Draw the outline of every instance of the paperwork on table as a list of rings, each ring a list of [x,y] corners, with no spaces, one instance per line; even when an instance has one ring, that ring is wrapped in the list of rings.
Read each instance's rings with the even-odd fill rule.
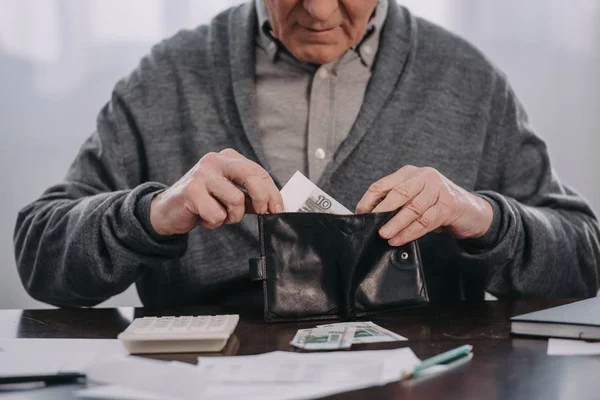
[[[100,355],[124,355],[128,353],[118,340],[89,339],[0,339],[0,377],[31,375],[51,375],[62,372],[79,372]]]
[[[600,342],[590,342],[582,340],[573,340],[550,338],[548,342],[547,353],[549,355],[600,355]]]
[[[114,354],[127,354],[126,350],[119,340],[113,339],[38,339],[33,338],[29,339],[0,339],[0,355],[3,352],[16,352],[45,353],[49,352],[58,353],[62,352],[85,353]]]
[[[408,347],[403,349],[372,351],[312,353],[275,352],[257,355],[230,357],[200,357],[198,366],[179,363],[150,360],[134,357],[115,357],[102,361],[96,361],[85,370],[90,381],[109,385],[102,387],[94,387],[79,391],[76,396],[110,399],[121,398],[181,399],[228,399],[233,398],[256,399],[311,399],[379,385],[401,380],[403,371],[414,368],[420,361]]]
[[[420,362],[410,348],[372,351],[334,351],[323,353],[274,352],[257,355],[229,357],[199,357],[199,365],[161,361],[126,355],[123,346],[116,340],[106,340],[19,339],[1,341],[0,364],[4,372],[12,373],[16,371],[29,374],[55,372],[81,372],[87,375],[88,387],[76,393],[76,397],[102,399],[152,399],[183,400],[200,398],[217,400],[234,398],[255,399],[312,399],[402,380],[403,372],[413,370]],[[314,329],[318,330],[356,332],[362,329],[387,332],[373,323],[355,322]],[[377,338],[377,334],[372,334],[369,338]],[[445,366],[437,369],[443,371]]]

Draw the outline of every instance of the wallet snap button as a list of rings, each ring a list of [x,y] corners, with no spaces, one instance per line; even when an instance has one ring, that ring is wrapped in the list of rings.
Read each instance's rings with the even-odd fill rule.
[[[397,268],[403,270],[412,270],[415,266],[411,259],[410,252],[406,251],[402,251],[405,249],[396,249],[396,251],[391,252],[389,256],[392,264]]]

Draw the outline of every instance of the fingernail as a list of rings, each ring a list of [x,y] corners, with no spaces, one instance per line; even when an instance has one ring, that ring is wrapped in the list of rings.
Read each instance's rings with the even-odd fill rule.
[[[278,213],[282,213],[284,210],[283,206],[280,204],[276,204],[275,207],[275,212]]]
[[[390,229],[384,228],[382,228],[379,232],[381,237],[385,239],[389,239],[391,237],[391,233]]]

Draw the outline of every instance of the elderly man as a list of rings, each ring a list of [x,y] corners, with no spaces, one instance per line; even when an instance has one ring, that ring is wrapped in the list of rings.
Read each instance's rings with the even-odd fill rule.
[[[394,247],[419,238],[431,301],[481,298],[485,289],[500,297],[582,297],[595,295],[599,284],[599,226],[591,210],[577,194],[561,184],[552,171],[545,144],[533,132],[523,109],[504,76],[473,46],[388,0],[259,0],[223,12],[209,25],[181,33],[157,45],[130,76],[116,85],[111,100],[99,114],[96,132],[86,141],[63,182],[51,188],[19,214],[15,234],[16,255],[21,279],[32,297],[56,305],[93,306],[135,284],[146,306],[167,307],[189,304],[238,304],[261,300],[248,278],[247,259],[257,254],[256,219],[245,214],[282,212],[283,202],[278,189],[298,169],[345,205],[356,206],[357,213],[400,210],[379,232]]]

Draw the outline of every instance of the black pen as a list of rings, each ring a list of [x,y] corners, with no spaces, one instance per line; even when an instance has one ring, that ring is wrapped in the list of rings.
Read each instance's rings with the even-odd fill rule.
[[[44,383],[47,385],[54,385],[61,384],[76,383],[86,378],[86,375],[78,373],[56,373],[58,374],[46,375],[36,375],[14,376],[0,376],[0,385],[31,383],[39,382]]]

